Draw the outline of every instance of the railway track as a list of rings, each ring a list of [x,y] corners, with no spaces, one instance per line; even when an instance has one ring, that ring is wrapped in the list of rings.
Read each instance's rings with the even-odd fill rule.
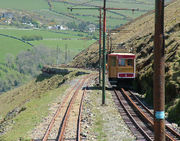
[[[82,108],[84,95],[86,94],[86,88],[88,84],[88,79],[93,75],[89,75],[85,77],[84,77],[77,82],[74,86],[68,93],[58,108],[51,121],[49,124],[47,129],[42,139],[42,141],[54,140],[54,141],[73,140],[80,141],[81,139],[80,134],[81,126],[80,128],[81,114]]]
[[[116,103],[119,107],[119,110],[125,122],[129,127],[133,134],[136,136],[137,140],[147,140],[151,141],[154,140],[154,136],[153,127],[154,126],[153,115],[152,111],[151,111],[135,96],[133,92],[129,91],[125,91],[122,87],[121,91],[114,88],[114,92],[117,98]],[[180,134],[171,127],[170,127],[168,122],[166,120],[166,132],[165,130],[166,140],[169,141],[175,141],[180,140]]]

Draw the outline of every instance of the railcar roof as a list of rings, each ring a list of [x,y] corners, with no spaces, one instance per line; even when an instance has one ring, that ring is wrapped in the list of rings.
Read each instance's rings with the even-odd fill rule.
[[[128,55],[126,56],[131,55],[136,55],[132,53],[112,53],[108,55]]]

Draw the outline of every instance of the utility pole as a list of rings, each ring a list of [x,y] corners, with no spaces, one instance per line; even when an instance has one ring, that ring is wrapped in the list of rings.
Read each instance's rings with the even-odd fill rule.
[[[106,47],[105,46],[106,42],[105,38],[106,40],[106,0],[104,0],[104,3],[103,12],[104,10],[103,15],[103,76],[102,81],[103,79],[102,84],[102,103],[104,106],[105,102],[105,97],[106,99],[105,94],[105,77],[106,63]]]
[[[68,62],[71,60],[70,55],[71,57],[70,50],[68,47],[68,55],[67,59],[68,57]]]
[[[57,57],[56,64],[58,67],[59,63],[59,59],[60,49],[57,44]]]
[[[164,73],[165,75],[164,58],[164,50],[165,46],[164,35],[164,0],[156,0],[155,7],[155,30],[154,49],[154,75],[153,86],[154,112],[154,133],[155,141],[165,141],[165,114],[164,110],[165,100],[165,80]]]
[[[68,53],[68,48],[66,43],[65,48],[65,65],[67,63]]]
[[[109,54],[110,50],[110,30],[108,28],[107,41],[107,54]]]
[[[99,86],[101,86],[101,13],[102,15],[101,11],[101,7],[99,10]]]
[[[112,53],[112,41],[111,32],[110,35],[110,53]]]

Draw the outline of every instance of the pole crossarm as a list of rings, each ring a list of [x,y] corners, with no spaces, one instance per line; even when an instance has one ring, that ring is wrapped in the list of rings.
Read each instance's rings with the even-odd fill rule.
[[[75,9],[78,10],[94,10],[105,9],[103,8],[105,7],[86,7],[88,8],[82,7],[77,7],[75,8],[71,7],[66,8],[71,10],[71,11]],[[135,9],[131,8],[133,9],[129,8],[131,9],[127,8],[105,8],[106,10],[124,10],[135,11],[139,11],[140,9],[139,8]]]
[[[106,10],[124,10],[135,11],[139,11],[138,7],[137,9],[122,8],[106,8]]]
[[[84,6],[84,8],[78,7],[75,8],[71,7],[66,8],[71,10],[71,11],[75,9],[78,10],[98,10],[102,8],[100,7],[89,7],[85,8]]]

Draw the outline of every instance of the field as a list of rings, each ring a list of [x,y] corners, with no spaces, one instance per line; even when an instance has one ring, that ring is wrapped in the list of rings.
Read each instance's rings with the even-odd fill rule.
[[[38,35],[43,37],[43,39],[52,38],[62,39],[63,38],[80,38],[79,35],[84,36],[88,35],[86,34],[81,32],[65,31],[53,31],[47,30],[31,29],[18,29],[16,28],[12,29],[14,28],[10,29],[4,28],[5,29],[0,29],[0,33],[13,36],[20,38],[23,36],[27,35],[28,36],[34,35]]]
[[[83,21],[98,25],[98,21],[99,11],[97,10],[75,10],[71,11],[66,8],[71,7],[85,7],[83,8],[102,6],[104,2],[100,1],[76,0],[72,0],[64,1],[66,0],[58,1],[51,1],[51,6],[52,4],[51,11],[47,1],[48,0],[0,0],[0,8],[6,8],[16,10],[23,10],[27,11],[33,15],[33,13],[55,21],[60,24],[62,23],[65,24],[69,22],[75,22],[77,25]],[[29,42],[33,45],[37,45],[46,46],[53,48],[60,47],[63,52],[65,47],[66,45],[72,54],[71,58],[73,57],[83,49],[87,47],[91,44],[95,42],[95,40],[82,40],[79,38],[86,37],[90,37],[86,33],[70,31],[52,31],[36,29],[19,29],[9,26],[0,26],[0,33],[3,34],[12,36],[16,37],[20,39],[24,36],[31,36],[35,35],[42,36],[44,40],[38,41],[33,41]],[[139,8],[140,10],[135,12],[129,11],[120,10],[112,11],[113,10],[107,11],[107,28],[110,29],[121,26],[122,25],[141,15],[147,11],[154,8],[154,2],[147,0],[122,0],[120,1],[112,0],[107,2],[107,7],[128,8]],[[0,63],[3,62],[7,54],[7,52],[16,55],[22,50],[30,48],[31,46],[20,41],[10,38],[0,36]]]
[[[98,21],[99,11],[97,10],[78,10],[78,9],[71,11],[66,8],[71,7],[82,7],[82,8],[103,6],[103,1],[98,0],[94,1],[82,0],[69,0],[67,1],[63,0],[51,1],[51,6],[52,4],[51,11],[47,1],[48,0],[0,0],[0,8],[6,8],[16,10],[24,10],[30,13],[38,14],[56,22],[65,24],[69,22],[75,22],[77,25],[83,21],[98,25]],[[78,53],[83,49],[87,47],[91,44],[95,42],[95,40],[87,40],[87,41],[80,39],[83,37],[89,37],[87,33],[78,32],[72,31],[53,31],[37,29],[18,29],[15,27],[0,25],[0,33],[3,34],[12,36],[16,37],[20,39],[24,36],[31,36],[35,35],[42,36],[44,40],[38,41],[31,41],[30,43],[33,45],[40,45],[49,47],[54,48],[59,46],[63,52],[66,45],[72,53],[71,57],[75,56]],[[107,10],[107,29],[110,29],[118,27],[128,22],[150,10],[154,9],[154,1],[148,0],[121,0],[119,1],[113,0],[107,2],[107,7],[126,8],[139,8],[139,11],[132,12],[131,10]],[[6,57],[7,52],[16,55],[22,50],[30,48],[30,45],[24,43],[18,40],[10,38],[5,37],[0,35],[0,63],[4,62],[4,58]]]
[[[5,8],[17,10],[25,10],[27,11],[45,16],[46,18],[53,19],[60,23],[64,23],[73,22],[79,23],[83,21],[88,22],[95,24],[98,24],[98,18],[99,14],[98,10],[75,10],[71,11],[66,8],[71,7],[76,7],[74,8],[80,7],[85,8],[103,6],[103,1],[98,0],[94,1],[82,0],[61,0],[51,1],[51,6],[52,4],[51,10],[49,10],[50,8],[47,0],[12,0],[0,0],[0,4],[1,2],[0,8]],[[107,7],[120,8],[125,8],[134,9],[139,8],[139,11],[132,12],[131,10],[127,11],[121,10],[108,10],[107,13],[107,26],[112,29],[130,21],[139,16],[145,13],[150,10],[154,9],[154,1],[148,0],[119,0],[121,1],[114,0],[110,0],[112,1],[107,1]],[[171,0],[166,0],[166,2],[167,2]]]
[[[27,36],[38,35],[43,37],[43,40],[33,41],[28,41],[33,45],[39,45],[48,47],[56,49],[55,48],[58,46],[61,50],[61,51],[65,52],[65,46],[67,47],[71,56],[71,58],[78,54],[80,51],[86,48],[91,44],[95,42],[95,40],[83,40],[81,36],[89,36],[85,33],[76,32],[70,31],[65,31],[61,32],[59,31],[57,32],[45,30],[37,30],[13,29],[15,28],[10,29],[4,28],[5,29],[0,29],[0,33],[3,34],[13,36],[18,38],[21,39],[21,37],[25,35]],[[30,49],[31,47],[30,45],[26,44],[25,43],[18,40],[6,37],[0,35],[0,62],[4,62],[7,55],[8,54],[12,54],[16,56],[18,53],[24,50]]]
[[[4,62],[7,55],[7,54],[11,54],[16,55],[20,52],[24,50],[28,50],[26,49],[30,48],[30,46],[20,41],[6,37],[0,36],[0,62]]]
[[[91,44],[95,42],[95,40],[44,40],[40,41],[33,41],[32,44],[37,45],[41,45],[53,48],[56,48],[57,46],[61,48],[64,52],[66,46],[68,47],[68,51],[69,49],[71,53],[76,54],[80,52],[80,51],[84,49]]]
[[[154,8],[154,2],[146,0],[137,1],[135,0],[125,0],[117,1],[113,0],[109,2],[107,2],[107,7],[122,8],[127,8],[131,9],[134,8],[134,9],[138,8],[140,9],[139,11],[135,11],[134,14],[130,9],[129,11],[117,10],[116,11],[110,10],[107,11],[107,25],[109,28],[113,28],[117,26],[119,26],[132,20],[133,19]],[[101,6],[103,5],[102,1],[93,1],[89,2],[86,0],[85,1],[79,0],[71,0],[67,1],[58,1],[52,2],[52,9],[60,13],[61,14],[65,14],[74,17],[74,21],[77,21],[77,23],[79,18],[80,20],[78,21],[88,21],[95,24],[99,23],[97,22],[99,14],[98,10],[82,10],[74,9],[72,12],[66,8],[69,7],[80,7],[84,8],[91,7]],[[81,3],[84,3],[82,6]]]
[[[46,1],[44,0],[0,0],[0,8],[6,8],[13,9],[28,10],[48,9],[48,5]]]

